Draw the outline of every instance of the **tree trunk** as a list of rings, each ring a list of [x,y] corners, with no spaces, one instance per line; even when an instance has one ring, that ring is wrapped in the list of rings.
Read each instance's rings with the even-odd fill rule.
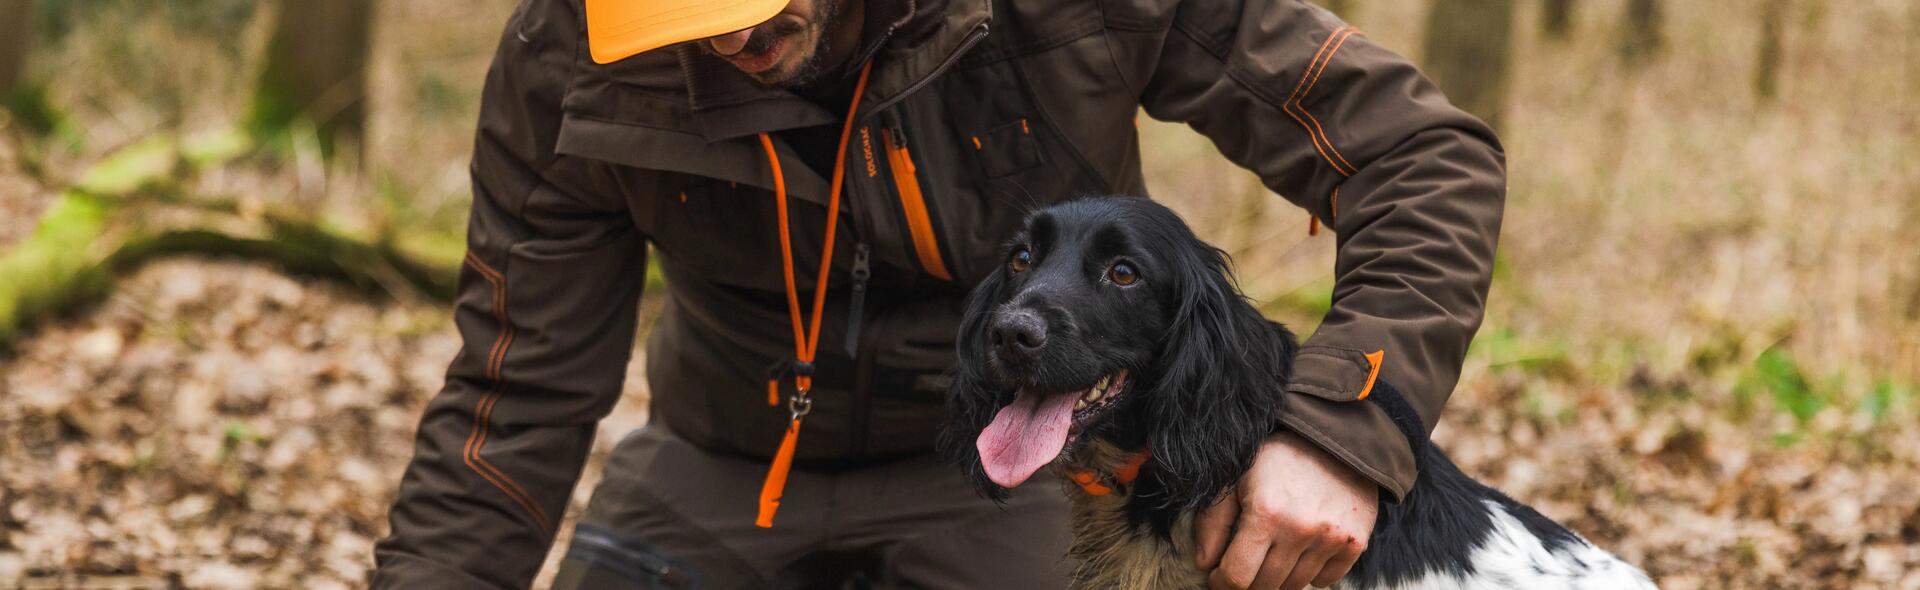
[[[299,120],[312,123],[324,151],[331,155],[342,141],[359,144],[365,120],[366,78],[372,20],[372,0],[282,0],[248,120],[248,129],[261,136],[280,133]]]
[[[1761,37],[1757,50],[1754,89],[1759,102],[1765,103],[1770,102],[1776,97],[1777,91],[1778,71],[1781,66],[1783,23],[1787,6],[1786,0],[1766,0],[1761,10]]]
[[[1623,60],[1630,64],[1636,64],[1659,52],[1663,44],[1663,15],[1657,0],[1629,0],[1621,34],[1621,53]]]
[[[1504,107],[1511,61],[1511,30],[1515,5],[1513,0],[1436,0],[1431,12],[1424,46],[1425,69],[1453,103],[1498,128]]]
[[[1337,15],[1344,20],[1351,21],[1355,18],[1355,11],[1358,9],[1359,0],[1324,0],[1324,7]]]
[[[1543,8],[1542,23],[1544,33],[1549,39],[1563,40],[1568,38],[1571,32],[1575,0],[1545,0]]]
[[[14,93],[23,71],[32,36],[33,6],[32,0],[0,0],[0,105],[6,104]]]

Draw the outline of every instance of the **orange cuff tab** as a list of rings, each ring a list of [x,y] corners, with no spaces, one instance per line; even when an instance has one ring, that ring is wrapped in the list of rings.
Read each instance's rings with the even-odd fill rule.
[[[1363,400],[1367,398],[1374,386],[1384,359],[1384,350],[1379,350],[1365,355],[1371,366],[1370,372],[1362,389],[1357,396],[1355,400]]]
[[[790,471],[797,443],[797,437],[802,423],[796,419],[792,421],[772,462],[760,496],[756,525],[762,528],[772,528],[773,519],[778,509]]]

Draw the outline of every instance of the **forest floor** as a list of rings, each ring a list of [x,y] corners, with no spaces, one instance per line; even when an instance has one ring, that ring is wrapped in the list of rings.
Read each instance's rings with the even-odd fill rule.
[[[372,304],[354,292],[244,264],[189,260],[155,264],[126,278],[111,300],[80,317],[48,325],[0,369],[0,587],[355,587],[363,584],[402,468],[410,457],[414,423],[459,344],[440,307]],[[1647,569],[1664,588],[1920,588],[1920,432],[1908,426],[1869,425],[1830,442],[1804,441],[1788,446],[1749,434],[1749,428],[1677,400],[1648,407],[1635,398],[1689,385],[1687,376],[1637,375],[1625,382],[1597,383],[1528,371],[1487,370],[1469,370],[1435,439],[1468,471]],[[631,370],[627,394],[596,440],[596,453],[567,520],[577,514],[613,441],[645,420],[643,381]]]

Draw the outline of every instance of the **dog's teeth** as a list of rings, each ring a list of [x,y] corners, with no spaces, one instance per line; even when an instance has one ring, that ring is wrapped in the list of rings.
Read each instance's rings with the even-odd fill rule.
[[[1097,387],[1087,391],[1083,396],[1082,401],[1085,402],[1091,402],[1098,401],[1102,394],[1102,388]]]
[[[1104,376],[1093,386],[1093,390],[1099,392],[1104,392],[1109,384],[1111,377],[1109,376]]]
[[[1075,405],[1075,410],[1081,410],[1085,409],[1088,405],[1088,401],[1084,400],[1076,400]]]

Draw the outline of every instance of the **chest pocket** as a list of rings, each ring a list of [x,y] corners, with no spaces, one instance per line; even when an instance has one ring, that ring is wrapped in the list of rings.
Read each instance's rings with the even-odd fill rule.
[[[652,199],[653,216],[651,239],[673,266],[715,283],[776,293],[784,290],[774,196],[756,187],[725,180],[692,177],[678,190]],[[819,246],[823,241],[824,211],[813,203],[797,200],[789,207],[796,268],[815,269],[819,262]]]
[[[871,189],[880,197],[871,202],[867,217],[872,223],[880,243],[894,243],[901,265],[941,280],[952,281],[955,277],[949,265],[954,253],[950,250],[952,218],[944,209],[961,194],[950,181],[956,177],[943,153],[954,151],[937,149],[943,141],[933,117],[914,117],[924,109],[903,105],[881,113],[874,124],[863,126],[859,132]]]
[[[989,178],[1003,178],[1045,164],[1044,153],[1033,135],[1030,122],[1025,116],[1016,120],[1008,121],[985,131],[983,135],[973,135],[971,139],[978,161],[984,174]]]
[[[945,267],[954,281],[970,286],[1000,266],[1003,244],[1030,212],[1079,195],[1106,193],[1105,184],[1066,162],[1074,161],[1065,139],[1053,133],[1017,66],[1012,61],[972,64],[964,62],[901,105],[898,122],[885,125],[890,129],[903,128],[921,192],[920,199],[926,201]],[[900,146],[895,136],[887,142]],[[887,187],[898,194],[899,187]]]

